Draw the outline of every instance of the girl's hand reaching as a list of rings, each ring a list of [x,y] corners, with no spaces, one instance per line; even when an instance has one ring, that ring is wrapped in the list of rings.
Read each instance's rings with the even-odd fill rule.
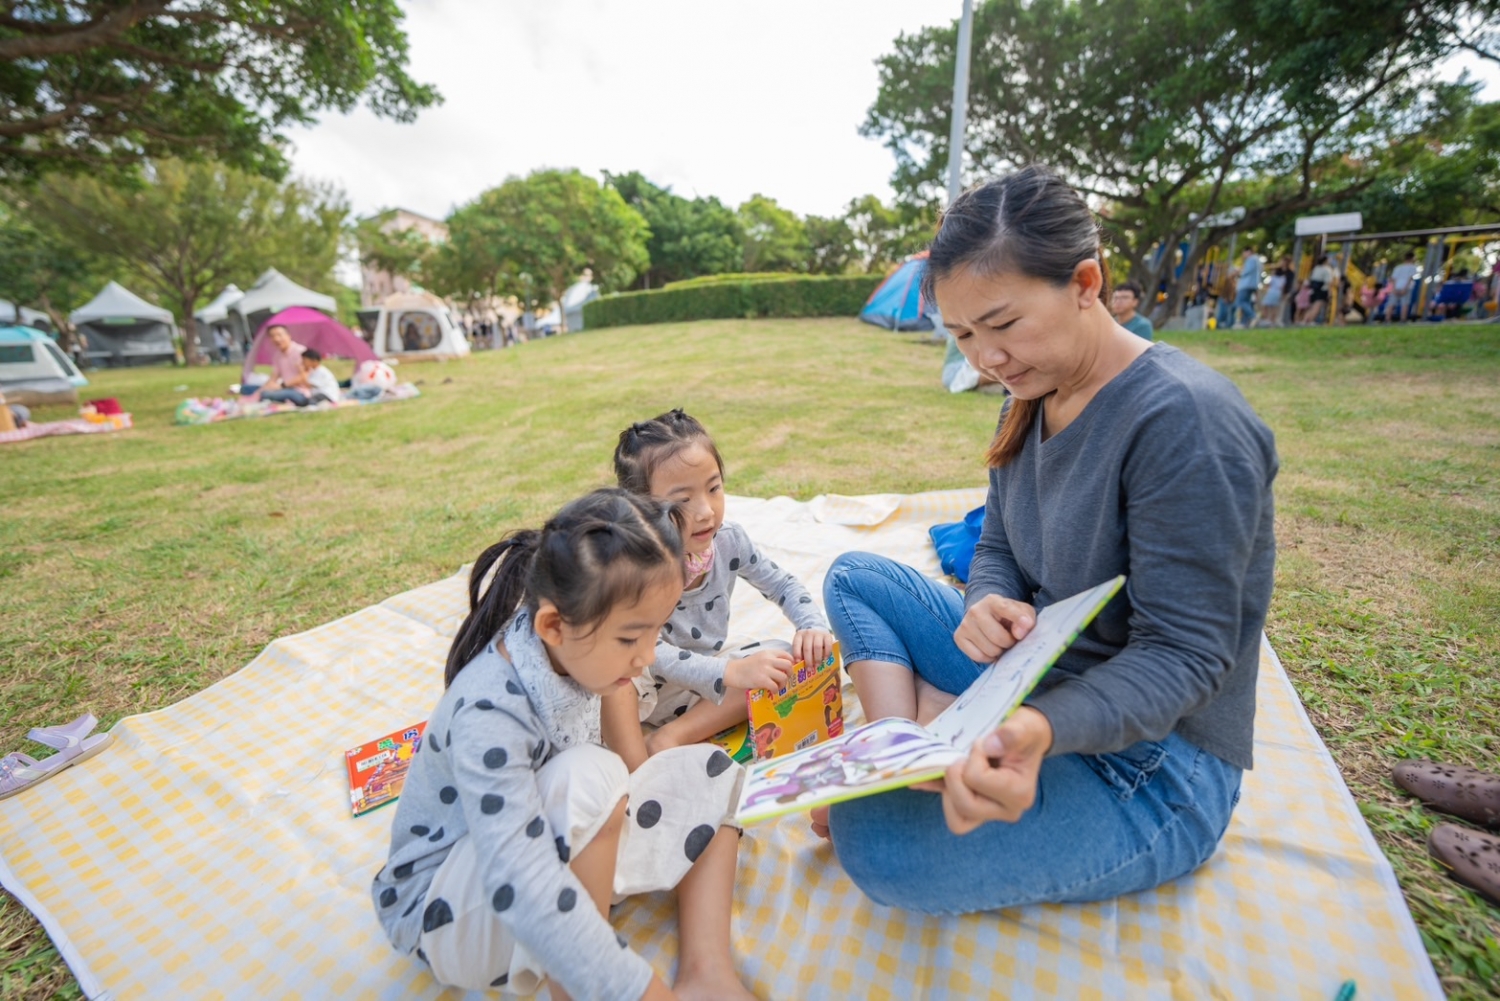
[[[792,653],[793,663],[801,661],[810,667],[821,664],[832,651],[835,640],[833,634],[825,630],[813,629],[806,629],[795,632],[792,642]]]
[[[725,670],[725,682],[728,687],[747,690],[760,689],[776,690],[783,686],[795,662],[791,654],[778,650],[768,649],[759,651],[744,658],[729,660]]]

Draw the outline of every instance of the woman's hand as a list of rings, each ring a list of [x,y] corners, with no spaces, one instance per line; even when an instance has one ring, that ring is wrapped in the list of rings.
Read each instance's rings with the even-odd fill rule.
[[[966,759],[948,767],[941,786],[944,815],[950,830],[959,835],[966,834],[989,821],[1016,822],[1035,803],[1039,770],[1053,739],[1051,724],[1042,712],[1024,705],[1001,725],[998,730],[977,742]]]
[[[989,594],[969,608],[954,635],[955,643],[965,655],[976,662],[987,663],[995,661],[1000,654],[1028,634],[1035,624],[1036,616],[1034,608],[1029,604]]]
[[[725,668],[725,683],[728,687],[747,690],[761,689],[776,690],[784,685],[794,662],[791,654],[775,649],[765,649],[743,658],[730,660]]]
[[[793,661],[802,661],[809,667],[820,665],[831,653],[835,639],[832,633],[825,630],[813,629],[805,629],[795,632],[791,645]]]

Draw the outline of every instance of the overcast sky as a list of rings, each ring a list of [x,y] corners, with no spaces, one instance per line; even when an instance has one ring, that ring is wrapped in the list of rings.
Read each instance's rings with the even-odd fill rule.
[[[857,130],[877,92],[876,58],[890,51],[896,35],[957,18],[960,0],[760,0],[754,4],[683,0],[414,0],[406,5],[412,76],[438,86],[446,101],[404,126],[359,111],[291,131],[297,173],[342,184],[359,216],[394,205],[439,218],[505,178],[544,166],[580,168],[589,173],[636,170],[686,196],[716,196],[732,207],[759,191],[801,214],[837,215],[852,198],[872,192],[888,199],[893,158],[877,141],[860,137]],[[1496,68],[1486,63],[1478,72],[1488,81],[1500,79]],[[1500,85],[1490,82],[1487,98],[1500,98]]]

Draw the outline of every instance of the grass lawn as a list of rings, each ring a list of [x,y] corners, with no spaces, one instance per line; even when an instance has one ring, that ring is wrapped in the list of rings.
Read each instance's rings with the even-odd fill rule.
[[[916,491],[983,484],[983,450],[994,427],[998,397],[946,394],[936,382],[941,353],[915,336],[887,334],[851,320],[706,322],[586,333],[476,356],[464,362],[404,366],[425,395],[414,402],[184,429],[169,422],[180,397],[221,394],[231,369],[150,369],[96,374],[88,394],[118,396],[137,422],[132,431],[0,447],[0,751],[22,748],[25,729],[93,710],[107,727],[121,716],[166,706],[238,669],[273,637],[309,628],[451,572],[510,527],[533,523],[568,497],[608,481],[613,438],[625,424],[681,404],[713,430],[727,462],[729,491],[754,496]],[[1435,756],[1493,768],[1500,760],[1500,326],[1177,333],[1167,338],[1232,377],[1279,436],[1278,576],[1268,632],[1400,879],[1439,973],[1453,998],[1500,997],[1500,912],[1440,875],[1423,850],[1432,818],[1390,786],[1389,765],[1400,756]],[[78,997],[78,989],[37,924],[10,897],[0,894],[0,998]]]

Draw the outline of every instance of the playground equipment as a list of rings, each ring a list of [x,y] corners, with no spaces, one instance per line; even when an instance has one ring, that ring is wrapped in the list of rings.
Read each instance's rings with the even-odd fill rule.
[[[1417,279],[1416,316],[1426,315],[1429,306],[1442,304],[1443,287],[1450,277],[1454,260],[1460,245],[1467,243],[1486,243],[1500,241],[1500,222],[1439,228],[1371,233],[1335,232],[1324,235],[1324,245],[1339,244],[1344,272],[1349,275],[1350,259],[1356,243],[1398,241],[1409,246],[1425,243],[1422,267]],[[1492,314],[1500,308],[1492,298],[1481,307]],[[1456,296],[1456,290],[1448,295]]]

